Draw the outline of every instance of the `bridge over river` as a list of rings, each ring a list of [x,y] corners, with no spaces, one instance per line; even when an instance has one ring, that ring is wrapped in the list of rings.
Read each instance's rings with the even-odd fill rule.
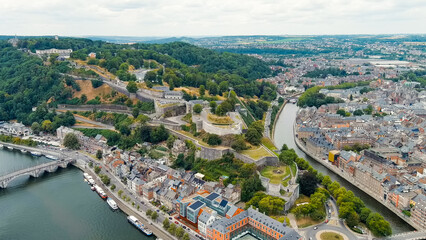
[[[73,159],[60,159],[62,160],[53,161],[34,166],[16,171],[10,173],[3,176],[0,176],[0,188],[7,188],[8,184],[14,179],[18,177],[25,176],[27,175],[35,178],[41,176],[46,172],[55,172],[58,168],[59,167],[64,168],[68,167],[68,165],[75,162],[75,160]]]

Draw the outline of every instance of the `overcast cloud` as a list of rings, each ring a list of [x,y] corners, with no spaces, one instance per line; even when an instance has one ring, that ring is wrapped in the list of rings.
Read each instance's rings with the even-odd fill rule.
[[[70,36],[95,35],[154,36],[190,36],[213,35],[243,35],[266,34],[280,35],[285,34],[362,34],[425,33],[426,27],[426,0],[421,0],[0,0],[0,35],[66,35]]]

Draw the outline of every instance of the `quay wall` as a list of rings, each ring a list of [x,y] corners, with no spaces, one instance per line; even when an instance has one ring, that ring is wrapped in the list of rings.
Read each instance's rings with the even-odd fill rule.
[[[336,174],[350,183],[370,196],[394,213],[407,223],[414,228],[418,230],[422,230],[423,229],[406,216],[398,209],[389,203],[385,201],[370,190],[364,187],[357,179],[342,171],[334,165],[330,164],[327,160],[323,160],[319,157],[308,151],[307,150],[301,141],[297,138],[295,134],[293,135],[296,144],[300,149],[302,151],[309,156]],[[293,127],[294,133],[295,133],[296,122]]]

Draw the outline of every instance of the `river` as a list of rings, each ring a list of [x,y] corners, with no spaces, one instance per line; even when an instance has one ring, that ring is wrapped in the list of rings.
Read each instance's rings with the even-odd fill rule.
[[[106,202],[95,193],[91,191],[89,186],[83,180],[83,174],[78,168],[70,167],[66,169],[59,169],[54,173],[48,173],[38,178],[23,177],[12,181],[6,189],[0,189],[0,240],[51,240],[61,239],[65,240],[84,239],[93,240],[97,239],[108,240],[127,239],[152,240],[156,237],[147,237],[137,230],[127,222],[125,213],[118,211],[112,211]],[[0,175],[49,160],[43,157],[36,157],[16,151],[5,150],[0,150]]]
[[[379,212],[386,220],[390,222],[393,232],[393,234],[415,230],[396,215],[374,199],[344,179],[334,173],[315,160],[308,156],[296,146],[294,140],[293,127],[298,109],[297,105],[293,104],[286,104],[280,115],[275,127],[274,138],[275,145],[279,148],[285,143],[289,148],[293,148],[299,156],[305,158],[310,163],[312,167],[325,175],[329,175],[331,179],[339,182],[341,186],[345,187],[347,190],[351,190],[354,194],[362,199],[367,207],[369,207],[372,211]]]

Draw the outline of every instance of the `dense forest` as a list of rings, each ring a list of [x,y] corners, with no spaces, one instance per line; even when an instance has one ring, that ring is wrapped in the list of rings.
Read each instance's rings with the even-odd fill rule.
[[[56,99],[67,98],[63,94],[64,87],[58,70],[50,67],[44,66],[42,61],[39,57],[32,56],[17,50],[4,42],[0,42],[0,120],[8,120],[15,119],[26,122],[28,116],[32,111],[32,107],[48,101],[52,97]]]

